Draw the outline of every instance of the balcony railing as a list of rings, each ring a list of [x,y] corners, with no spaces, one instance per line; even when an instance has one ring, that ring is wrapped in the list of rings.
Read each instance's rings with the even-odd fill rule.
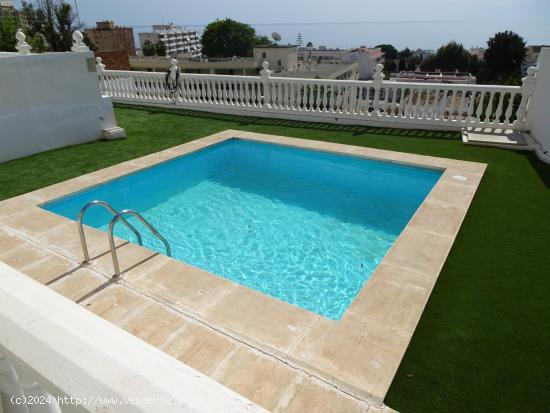
[[[266,61],[259,76],[243,76],[196,74],[181,74],[177,84],[167,85],[165,73],[125,71],[98,70],[102,93],[112,96],[114,101],[153,105],[172,106],[199,110],[314,121],[429,129],[456,130],[463,128],[506,129],[523,130],[527,111],[534,86],[536,68],[531,68],[522,86],[482,85],[462,85],[438,83],[418,83],[383,81],[382,65],[377,65],[373,81],[327,80],[271,77]]]

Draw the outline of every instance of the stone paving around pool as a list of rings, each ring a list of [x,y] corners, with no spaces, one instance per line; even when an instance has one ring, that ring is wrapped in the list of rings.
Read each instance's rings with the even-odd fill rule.
[[[312,411],[345,412],[388,411],[383,401],[485,170],[484,164],[337,144],[229,130],[159,152],[126,162],[17,197],[0,202],[0,260],[53,289],[84,307],[268,409],[275,412],[297,412]],[[187,153],[192,152],[232,137],[255,140],[434,168],[445,170],[442,176],[341,320],[333,321],[123,240],[117,240],[122,277],[115,282],[111,279],[113,267],[106,233],[85,227],[92,262],[82,266],[82,252],[76,223],[38,207],[43,203]]]

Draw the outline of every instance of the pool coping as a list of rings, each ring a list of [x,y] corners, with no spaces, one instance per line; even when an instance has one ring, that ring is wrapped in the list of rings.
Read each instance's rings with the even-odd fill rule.
[[[188,315],[217,330],[326,381],[352,395],[379,403],[383,401],[406,350],[433,288],[486,169],[486,164],[340,144],[233,130],[222,132],[100,170],[0,202],[0,225],[24,236],[47,244],[53,253],[61,253],[79,259],[82,254],[74,221],[44,210],[39,206],[56,199],[233,138],[238,138],[442,170],[442,175],[387,254],[339,321],[331,320],[173,259],[118,239],[120,264],[123,274],[118,283],[147,295]],[[93,259],[90,265],[107,275],[112,273],[112,263],[105,249],[106,234],[86,226],[86,232]],[[94,248],[94,240],[103,246]]]

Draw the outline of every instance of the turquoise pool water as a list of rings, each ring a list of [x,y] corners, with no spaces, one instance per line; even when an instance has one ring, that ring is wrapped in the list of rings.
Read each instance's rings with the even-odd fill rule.
[[[433,170],[250,141],[231,139],[216,145],[46,204],[43,208],[75,220],[83,204],[96,199],[107,201],[116,209],[134,209],[140,213],[167,238],[171,245],[173,257],[233,281],[334,320],[339,320],[440,176],[441,172]],[[99,207],[88,210],[85,223],[106,232],[111,216]],[[129,219],[143,234],[144,245],[158,252],[164,253],[164,246],[136,221]],[[115,232],[119,237],[135,242],[134,235],[119,223]]]

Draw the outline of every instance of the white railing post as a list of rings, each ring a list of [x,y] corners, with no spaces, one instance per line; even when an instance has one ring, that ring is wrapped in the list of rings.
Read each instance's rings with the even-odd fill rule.
[[[374,89],[374,93],[373,106],[375,117],[380,115],[379,109],[380,93],[382,87],[384,76],[383,72],[383,68],[384,68],[382,64],[377,64],[374,71],[372,83]]]
[[[529,104],[530,99],[535,92],[536,80],[537,68],[532,66],[527,69],[527,76],[522,79],[521,94],[521,102],[516,114],[517,119],[516,122],[517,129],[522,130],[528,130],[530,127],[528,120],[527,112]]]
[[[70,49],[74,52],[86,52],[90,51],[89,47],[87,46],[86,45],[83,41],[84,36],[83,35],[79,30],[75,30],[72,35],[73,41],[73,45]]]
[[[539,143],[541,147],[540,151],[537,151],[537,155],[543,160],[550,163],[550,122],[548,114],[548,109],[550,106],[550,47],[543,47],[540,52],[538,59],[535,76],[536,84],[533,84],[533,91],[526,110],[526,121],[525,130],[529,130],[531,136]]]
[[[96,71],[100,74],[104,71],[106,66],[102,63],[102,59],[101,57],[97,57],[96,60]]]
[[[102,58],[97,56],[96,61],[96,69],[98,77],[101,93],[104,94],[106,93],[105,79],[104,78],[103,73],[105,69],[105,64],[102,63]]]
[[[27,55],[31,54],[31,47],[26,41],[26,36],[23,32],[22,29],[17,29],[16,36],[17,43],[16,48],[18,51],[20,55]]]
[[[270,101],[269,80],[271,75],[271,71],[269,69],[269,64],[266,60],[262,64],[262,68],[263,68],[260,72],[263,88],[263,93],[264,105],[266,105],[269,109],[271,106]]]

